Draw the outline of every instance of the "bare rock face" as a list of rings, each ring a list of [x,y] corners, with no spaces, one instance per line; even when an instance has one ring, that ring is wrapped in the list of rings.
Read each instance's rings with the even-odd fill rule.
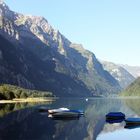
[[[63,87],[62,89],[63,95],[67,94],[72,95],[78,94],[80,97],[80,94],[89,96],[94,95],[108,95],[111,93],[117,93],[121,89],[118,83],[108,72],[104,70],[102,66],[93,53],[89,51],[84,49],[83,45],[72,43],[57,30],[53,29],[53,28],[48,22],[45,18],[36,16],[19,14],[10,10],[4,2],[0,2],[0,35],[5,38],[11,43],[15,46],[15,50],[22,56],[18,56],[20,66],[23,68],[19,70],[17,76],[18,82],[14,82],[22,85],[37,88],[54,92],[58,91],[57,88]],[[0,59],[4,58],[3,51],[0,54]],[[74,87],[75,87],[76,94],[74,92]],[[34,58],[36,60],[29,60]],[[35,69],[36,71],[32,70]],[[40,81],[37,80],[40,79]]]

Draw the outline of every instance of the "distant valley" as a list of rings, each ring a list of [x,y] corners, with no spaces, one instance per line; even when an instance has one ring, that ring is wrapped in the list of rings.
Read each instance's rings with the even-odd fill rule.
[[[109,71],[111,75],[117,80],[120,85],[122,89],[124,89],[132,83],[135,79],[135,77],[127,71],[128,70],[123,67],[123,66],[115,64],[115,63],[105,61],[101,61],[101,62],[103,65],[104,69],[108,71],[108,73]]]
[[[119,65],[126,69],[129,73],[135,77],[135,78],[140,77],[140,66],[135,66],[123,65]]]

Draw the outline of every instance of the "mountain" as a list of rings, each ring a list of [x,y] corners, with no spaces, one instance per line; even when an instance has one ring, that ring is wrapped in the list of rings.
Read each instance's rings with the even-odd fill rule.
[[[124,96],[140,96],[140,77],[138,78],[131,84],[129,85],[131,86],[129,86],[123,91],[121,95]]]
[[[103,61],[100,62],[103,64],[104,69],[108,71],[118,82],[123,89],[125,88],[132,83],[135,79],[126,69],[119,65],[115,64],[111,62]]]
[[[53,29],[46,19],[42,17],[21,14],[11,11],[5,3],[1,2],[0,5],[0,43],[1,41],[0,50],[0,55],[1,61],[0,67],[3,69],[0,72],[1,78],[1,83],[8,83],[18,85],[27,88],[35,89],[40,90],[46,90],[52,92],[58,96],[80,96],[107,95],[113,93],[117,93],[121,89],[118,83],[108,72],[104,70],[102,66],[93,53],[87,50],[85,50],[81,44],[76,44],[71,42],[65,37],[57,30]]]
[[[132,75],[136,78],[140,77],[140,66],[134,66],[124,65],[120,65],[124,68]]]
[[[70,77],[66,75],[55,72],[54,67],[55,69],[55,62],[50,60],[45,61],[45,62],[41,60],[35,55],[27,49],[22,48],[18,46],[14,46],[7,40],[0,36],[0,43],[1,41],[0,48],[1,55],[0,66],[0,74],[1,80],[0,78],[0,83],[6,83],[16,85],[23,87],[32,89],[45,90],[53,92],[56,95],[63,95],[68,96],[70,95],[65,95],[66,90],[68,92],[66,93],[71,95],[69,90],[72,89],[74,93],[78,96],[79,96],[79,92],[82,97],[85,93],[89,93],[89,91],[87,90],[82,82],[74,80]]]

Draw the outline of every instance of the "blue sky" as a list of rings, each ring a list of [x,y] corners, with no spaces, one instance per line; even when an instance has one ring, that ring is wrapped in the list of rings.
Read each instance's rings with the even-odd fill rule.
[[[59,30],[63,34],[71,41],[77,43],[83,44],[84,48],[85,48],[95,53],[96,57],[103,60],[111,61],[116,63],[120,63],[140,66],[140,17],[140,0],[26,0],[22,1],[18,0],[4,0],[9,6],[12,10],[22,13],[27,14],[42,16],[44,16],[54,28]]]

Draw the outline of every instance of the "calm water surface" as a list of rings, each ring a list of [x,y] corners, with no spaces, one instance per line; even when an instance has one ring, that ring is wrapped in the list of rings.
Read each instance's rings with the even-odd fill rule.
[[[38,104],[0,104],[0,140],[97,140],[124,140],[140,139],[140,128],[128,129],[124,128],[126,122],[111,124],[105,122],[105,116],[108,112],[113,111],[120,111],[126,114],[126,117],[139,117],[140,113],[140,99],[106,99],[92,98],[87,101],[84,99],[70,99],[62,98],[64,99],[59,99],[53,102],[46,103],[42,104],[38,103]],[[71,120],[54,120],[48,117],[48,113],[40,113],[37,108],[44,106],[50,109],[52,108],[67,107],[71,109],[81,109],[85,111],[85,116],[80,117],[79,119]]]

